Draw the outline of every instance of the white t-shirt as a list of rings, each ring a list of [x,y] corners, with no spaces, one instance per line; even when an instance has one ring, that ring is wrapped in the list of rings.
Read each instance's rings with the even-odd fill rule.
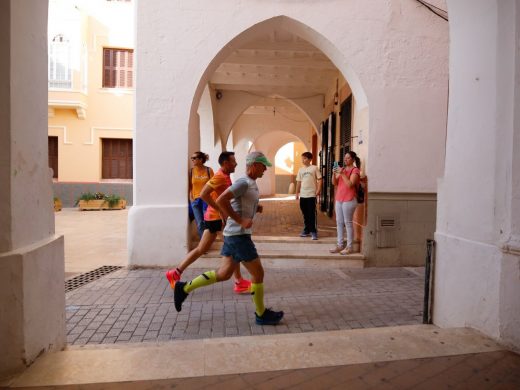
[[[316,197],[316,181],[322,178],[321,172],[316,165],[310,165],[307,167],[304,166],[299,169],[296,179],[297,181],[301,182],[300,195],[303,198]]]

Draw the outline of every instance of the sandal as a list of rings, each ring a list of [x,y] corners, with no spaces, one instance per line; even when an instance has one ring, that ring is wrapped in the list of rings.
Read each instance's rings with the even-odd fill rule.
[[[343,247],[337,246],[335,248],[329,249],[329,253],[333,254],[336,253],[341,253],[341,252],[343,249]]]
[[[339,253],[342,255],[347,255],[353,253],[353,252],[352,248],[348,247],[344,249]]]

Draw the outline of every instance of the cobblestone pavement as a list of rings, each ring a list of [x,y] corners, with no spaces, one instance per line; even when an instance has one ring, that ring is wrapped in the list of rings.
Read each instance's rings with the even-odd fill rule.
[[[265,199],[261,199],[261,203],[264,207],[263,213],[256,214],[254,221],[253,235],[262,236],[298,236],[303,228],[303,218],[299,208],[299,202],[294,199],[280,199],[269,198]],[[330,218],[323,213],[318,211],[318,227],[319,237],[323,238],[336,236],[336,225],[335,218]]]
[[[237,295],[232,292],[232,281],[216,284],[193,292],[185,302],[181,313],[177,313],[173,305],[173,293],[164,277],[164,270],[157,269],[131,270],[122,269],[83,286],[66,294],[66,315],[68,343],[76,345],[110,343],[120,343],[253,335],[377,327],[421,323],[422,297],[423,284],[422,269],[382,268],[351,269],[347,268],[330,269],[309,268],[305,269],[267,269],[265,279],[266,305],[286,312],[282,325],[261,327],[254,324],[254,307],[249,295]],[[194,268],[185,272],[186,279],[191,279],[203,270]]]

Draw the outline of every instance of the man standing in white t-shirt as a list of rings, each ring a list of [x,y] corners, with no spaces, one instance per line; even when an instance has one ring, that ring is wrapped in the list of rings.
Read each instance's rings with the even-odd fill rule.
[[[302,162],[303,166],[299,170],[296,179],[296,200],[299,200],[300,208],[302,212],[304,220],[304,228],[299,237],[305,237],[312,236],[312,240],[318,240],[317,229],[317,219],[316,208],[317,198],[321,192],[322,175],[317,166],[311,164],[313,156],[311,152],[304,152],[302,155]]]

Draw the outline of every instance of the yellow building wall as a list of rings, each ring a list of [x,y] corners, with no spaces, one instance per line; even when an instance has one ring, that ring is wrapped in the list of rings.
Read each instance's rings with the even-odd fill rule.
[[[134,33],[133,18],[133,6],[131,2],[107,2],[103,0],[91,0],[87,2],[68,0],[51,0],[49,15],[49,36],[61,31],[68,36],[80,36],[79,41],[72,47],[72,60],[73,68],[71,89],[49,89],[49,105],[48,136],[58,136],[58,182],[98,182],[102,180],[101,138],[133,139],[134,89],[103,88],[103,48],[115,48],[132,49]],[[68,13],[80,12],[80,26],[66,22],[79,17],[75,14],[68,15],[65,11],[73,2],[79,6]]]

